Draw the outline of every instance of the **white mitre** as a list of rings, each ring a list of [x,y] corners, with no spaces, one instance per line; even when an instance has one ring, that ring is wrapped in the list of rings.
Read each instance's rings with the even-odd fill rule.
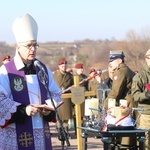
[[[12,27],[15,38],[17,43],[20,43],[33,40],[37,40],[38,28],[37,24],[33,17],[31,15],[27,14],[24,14],[26,15],[16,18],[15,20]]]

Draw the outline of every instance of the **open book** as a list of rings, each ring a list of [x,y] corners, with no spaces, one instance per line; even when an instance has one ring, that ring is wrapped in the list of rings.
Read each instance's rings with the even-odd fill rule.
[[[37,108],[38,106],[38,108],[47,110],[54,111],[55,110],[51,102],[50,101],[52,100],[47,100],[46,99],[46,104],[36,105]],[[64,102],[61,102],[57,104],[56,103],[54,100],[54,104],[57,110]],[[48,101],[50,102],[48,103],[47,101]]]

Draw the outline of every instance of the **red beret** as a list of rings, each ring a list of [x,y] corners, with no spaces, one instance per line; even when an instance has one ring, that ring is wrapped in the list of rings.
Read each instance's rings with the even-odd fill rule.
[[[96,70],[94,69],[90,69],[89,74],[93,73],[91,72],[96,72]]]
[[[83,68],[83,64],[81,63],[77,64],[76,64],[75,68],[78,69]]]
[[[67,64],[67,61],[65,60],[60,60],[58,65]]]
[[[10,55],[5,55],[2,57],[2,61],[4,61],[6,59],[10,59]]]

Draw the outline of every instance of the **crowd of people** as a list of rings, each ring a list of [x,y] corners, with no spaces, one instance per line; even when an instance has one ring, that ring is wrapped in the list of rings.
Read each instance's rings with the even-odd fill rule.
[[[89,75],[84,75],[84,65],[81,61],[75,65],[73,69],[68,70],[67,66],[68,62],[66,58],[59,61],[57,70],[53,72],[47,67],[40,60],[36,59],[36,51],[39,46],[37,42],[38,26],[34,18],[30,14],[26,14],[15,19],[12,27],[16,42],[16,53],[13,59],[8,55],[5,55],[2,59],[3,64],[0,68],[0,149],[7,150],[11,149],[14,150],[18,149],[21,150],[39,150],[52,149],[51,136],[50,131],[49,122],[55,122],[58,133],[62,130],[60,122],[58,120],[58,115],[66,132],[68,133],[69,120],[75,117],[76,113],[74,110],[74,105],[70,98],[66,99],[62,99],[62,94],[71,92],[71,88],[74,84],[73,76],[75,75],[79,76],[79,86],[83,86],[85,91],[95,91],[95,97],[100,99],[98,89],[104,81],[110,91],[107,92],[104,102],[104,106],[107,111],[110,98],[116,100],[115,106],[120,106],[119,100],[122,99],[127,100],[127,107],[131,109],[134,107],[142,107],[144,110],[138,121],[137,127],[147,129],[146,136],[145,148],[150,149],[150,76],[149,78],[150,70],[150,50],[147,51],[144,58],[146,63],[145,69],[135,73],[125,63],[125,56],[122,50],[110,51],[107,71],[97,70],[94,68],[89,69]],[[56,105],[63,101],[63,105],[58,110],[45,108],[46,100],[51,99]],[[81,103],[81,108],[82,112],[81,116],[84,117],[85,103]],[[35,61],[39,63],[35,64]]]

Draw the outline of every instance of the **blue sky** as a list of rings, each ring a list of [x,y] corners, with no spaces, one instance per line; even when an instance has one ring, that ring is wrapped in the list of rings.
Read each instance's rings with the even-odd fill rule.
[[[15,43],[15,39],[12,32],[12,25],[14,20],[17,16],[21,16],[26,13],[28,13],[34,17],[38,24],[39,31],[38,36],[38,42],[58,41],[62,41],[71,42],[75,40],[91,39],[93,40],[110,38],[114,37],[118,40],[124,39],[127,32],[133,29],[137,32],[141,32],[142,28],[150,28],[150,0],[5,0],[0,2],[0,41],[4,41],[8,43]]]

